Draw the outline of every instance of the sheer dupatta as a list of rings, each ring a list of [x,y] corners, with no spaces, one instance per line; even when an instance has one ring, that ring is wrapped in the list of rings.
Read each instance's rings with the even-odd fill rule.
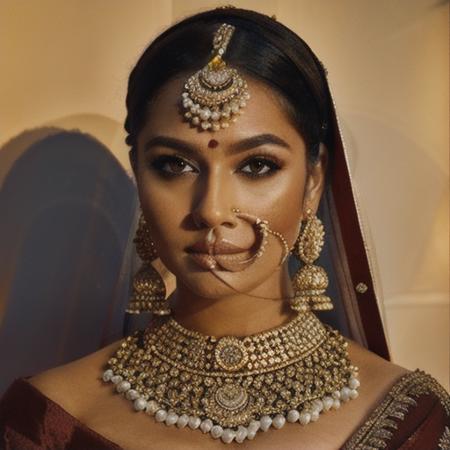
[[[390,356],[385,332],[381,318],[380,307],[377,297],[367,241],[365,238],[350,170],[348,157],[340,128],[334,100],[332,106],[328,148],[332,156],[329,173],[329,181],[325,190],[318,213],[325,226],[325,246],[318,263],[324,267],[328,274],[330,282],[328,294],[333,300],[334,307],[333,311],[317,313],[321,319],[338,329],[345,335],[382,357],[389,360]],[[290,269],[294,269],[295,262],[290,261]],[[328,84],[331,99],[331,92]]]

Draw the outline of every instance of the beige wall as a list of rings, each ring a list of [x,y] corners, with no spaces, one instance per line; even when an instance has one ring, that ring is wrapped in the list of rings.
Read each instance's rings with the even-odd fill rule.
[[[448,2],[435,0],[362,0],[271,0],[233,1],[236,6],[252,8],[270,15],[274,14],[308,42],[326,66],[343,126],[364,218],[371,242],[376,245],[376,269],[384,302],[384,314],[395,362],[410,368],[420,367],[429,371],[448,387],[449,353],[448,256]],[[151,39],[174,20],[201,9],[226,3],[209,1],[155,0],[26,1],[0,0],[0,54],[3,62],[0,77],[0,147],[25,130],[45,126],[78,128],[95,136],[111,150],[128,171],[129,169],[122,125],[125,115],[124,100],[128,73],[136,59]],[[4,160],[0,169],[0,184],[12,161]]]

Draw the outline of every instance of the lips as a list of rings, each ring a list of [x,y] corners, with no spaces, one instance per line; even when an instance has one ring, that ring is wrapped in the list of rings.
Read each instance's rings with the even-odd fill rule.
[[[212,255],[225,255],[239,253],[244,252],[248,250],[238,246],[224,239],[220,239],[211,244],[205,240],[199,241],[193,245],[187,248],[188,253],[200,253]]]
[[[244,252],[229,254],[221,254],[213,256],[209,254],[201,253],[189,253],[190,258],[192,259],[201,267],[208,270],[216,270],[220,268],[233,272],[241,271],[247,267],[253,262],[248,259],[252,256],[248,250]]]
[[[213,256],[203,253],[189,253],[190,258],[194,260],[199,266],[205,269],[210,270],[217,268],[217,262]]]
[[[218,265],[227,270],[235,272],[243,269],[248,266],[247,260],[251,255],[250,251],[223,239],[220,239],[211,244],[205,240],[199,241],[186,249],[191,258],[199,265],[207,270],[216,269]]]

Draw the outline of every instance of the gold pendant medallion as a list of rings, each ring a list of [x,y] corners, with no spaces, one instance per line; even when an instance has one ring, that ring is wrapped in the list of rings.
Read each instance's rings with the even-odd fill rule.
[[[254,438],[258,430],[265,430],[269,427],[281,428],[286,421],[305,424],[317,420],[322,411],[339,408],[341,404],[358,396],[357,368],[352,366],[348,357],[346,340],[336,331],[324,324],[310,311],[305,311],[285,325],[254,335],[243,337],[230,336],[219,338],[204,335],[184,328],[172,318],[154,328],[136,332],[127,338],[109,361],[103,379],[116,385],[116,390],[132,402],[136,410],[144,410],[158,421],[181,427],[200,428],[203,432],[227,442],[239,442]]]

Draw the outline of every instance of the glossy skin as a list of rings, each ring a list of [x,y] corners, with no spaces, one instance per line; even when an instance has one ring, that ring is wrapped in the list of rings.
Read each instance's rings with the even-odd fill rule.
[[[220,268],[217,274],[223,281],[199,264],[186,252],[186,248],[200,240],[204,240],[209,230],[214,227],[216,237],[248,250],[241,256],[249,257],[257,251],[258,235],[251,224],[234,213],[233,208],[268,221],[270,227],[284,236],[291,249],[297,237],[302,217],[308,206],[316,210],[323,188],[326,153],[324,147],[317,165],[307,165],[305,142],[287,116],[280,101],[271,89],[256,80],[248,79],[251,96],[245,111],[229,128],[215,132],[201,132],[184,121],[179,109],[180,94],[183,81],[174,79],[165,85],[151,105],[146,123],[138,136],[137,161],[132,161],[143,211],[162,262],[177,277],[177,288],[171,300],[176,318],[186,326],[207,334],[222,335],[244,335],[279,325],[289,319],[292,314],[281,299],[292,295],[286,262],[280,265],[284,249],[279,240],[270,234],[264,255],[244,270],[231,271]],[[217,141],[216,147],[211,148],[211,138]]]

